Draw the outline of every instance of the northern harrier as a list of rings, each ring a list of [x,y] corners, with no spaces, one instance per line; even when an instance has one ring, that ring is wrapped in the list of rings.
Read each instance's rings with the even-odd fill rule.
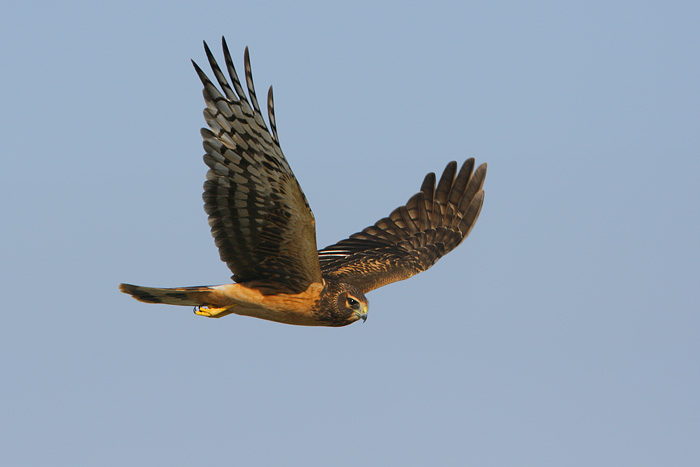
[[[154,288],[120,284],[120,290],[143,302],[195,306],[195,314],[218,318],[232,313],[296,325],[343,326],[367,317],[367,292],[426,270],[463,241],[474,226],[483,203],[486,163],[474,170],[474,159],[467,159],[457,172],[457,162],[449,162],[437,183],[434,172],[426,175],[419,192],[385,218],[346,239],[317,251],[314,217],[305,196],[280,148],[275,122],[272,86],[269,90],[267,101],[270,129],[266,125],[256,97],[247,47],[245,51],[245,78],[248,91],[246,95],[235,70],[226,42],[222,39],[228,81],[205,42],[203,47],[221,92],[196,64],[192,62],[204,86],[203,94],[206,104],[204,116],[209,128],[202,129],[205,163],[209,168],[204,185],[204,206],[220,257],[233,273],[233,284],[176,288]]]

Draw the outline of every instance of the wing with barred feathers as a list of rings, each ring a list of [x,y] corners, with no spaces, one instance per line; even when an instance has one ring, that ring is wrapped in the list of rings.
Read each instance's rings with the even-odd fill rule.
[[[436,175],[430,172],[425,178],[420,191],[403,206],[396,209],[387,217],[339,242],[318,251],[323,275],[356,285],[365,293],[387,284],[408,278],[431,267],[440,258],[455,248],[468,236],[479,215],[484,199],[483,185],[486,173],[486,163],[480,166],[472,173],[475,159],[467,159],[457,175],[457,162],[450,162],[445,169],[436,188]]]
[[[192,62],[204,86],[203,94],[206,104],[204,116],[209,128],[202,129],[205,162],[209,168],[203,196],[211,230],[222,259],[234,274],[232,278],[237,282],[258,281],[274,284],[277,292],[296,293],[306,290],[309,284],[322,281],[316,245],[314,217],[306,199],[280,147],[275,123],[272,87],[268,94],[269,131],[259,107],[254,87],[248,49],[245,50],[245,78],[248,91],[247,96],[239,80],[225,40],[221,38],[226,68],[231,84],[219,67],[208,46],[204,43],[207,57],[221,92],[196,64]]]

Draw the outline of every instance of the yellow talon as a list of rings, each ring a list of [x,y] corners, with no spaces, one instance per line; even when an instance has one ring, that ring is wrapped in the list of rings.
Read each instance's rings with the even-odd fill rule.
[[[213,318],[219,318],[228,315],[234,311],[230,311],[235,305],[228,306],[217,308],[203,305],[201,306],[196,306],[194,309],[194,313],[197,315]]]

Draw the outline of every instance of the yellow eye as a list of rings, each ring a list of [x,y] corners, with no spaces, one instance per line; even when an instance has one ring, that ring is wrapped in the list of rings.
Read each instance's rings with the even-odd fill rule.
[[[359,307],[359,302],[355,299],[351,297],[348,296],[347,298],[347,302],[348,304],[351,308],[355,308]]]

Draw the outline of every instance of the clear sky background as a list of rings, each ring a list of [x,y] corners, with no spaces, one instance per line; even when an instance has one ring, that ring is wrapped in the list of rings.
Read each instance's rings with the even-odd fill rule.
[[[123,2],[7,2],[0,17],[0,91],[1,289],[4,300],[0,345],[0,464],[7,466],[62,465],[192,465],[697,466],[700,461],[700,184],[700,5],[694,1],[490,2],[347,2]],[[116,290],[120,281],[160,287],[226,283],[231,272],[219,260],[202,208],[201,189],[205,174],[199,129],[203,125],[201,85],[188,60],[206,65],[202,39],[221,57],[220,36],[225,35],[239,67],[248,44],[259,94],[274,84],[280,142],[316,214],[319,246],[330,244],[377,221],[416,192],[425,173],[471,156],[489,163],[484,210],[470,238],[428,272],[371,293],[369,321],[338,329],[294,327],[236,316],[215,320],[195,316],[190,309],[141,304]]]

